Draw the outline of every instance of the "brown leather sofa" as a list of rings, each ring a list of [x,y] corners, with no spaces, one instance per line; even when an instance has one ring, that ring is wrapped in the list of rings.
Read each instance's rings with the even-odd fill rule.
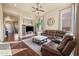
[[[70,36],[68,35],[64,37],[63,41],[59,44],[58,44],[54,42],[52,42],[52,41],[47,44],[44,44],[41,49],[41,52],[43,56],[66,56],[70,55],[70,54],[74,48],[76,44],[73,38],[73,36]]]
[[[60,43],[61,40],[62,42],[63,37],[66,33],[66,32],[58,30],[45,30],[42,34],[43,36],[47,36],[49,39],[53,41],[53,42]]]
[[[57,30],[46,30],[41,34],[45,36],[46,36],[51,39],[60,38],[58,37],[63,37],[64,36],[66,32]]]

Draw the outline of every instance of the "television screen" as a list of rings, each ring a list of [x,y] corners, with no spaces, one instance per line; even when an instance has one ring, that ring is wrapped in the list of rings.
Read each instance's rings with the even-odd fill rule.
[[[33,26],[26,26],[26,32],[31,31],[33,31]]]

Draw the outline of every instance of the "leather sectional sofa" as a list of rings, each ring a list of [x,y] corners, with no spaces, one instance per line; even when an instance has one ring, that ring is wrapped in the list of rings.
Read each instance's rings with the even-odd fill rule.
[[[41,52],[43,56],[66,56],[70,55],[70,54],[75,47],[76,46],[75,39],[74,41],[73,36],[66,35],[66,37],[65,35],[63,39],[59,44],[57,43],[52,41],[47,44],[44,44],[41,49]]]

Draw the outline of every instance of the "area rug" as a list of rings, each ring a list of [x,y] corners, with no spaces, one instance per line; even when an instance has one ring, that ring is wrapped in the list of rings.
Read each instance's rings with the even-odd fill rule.
[[[38,56],[38,54],[30,48],[23,42],[22,41],[18,41],[16,42],[12,42],[4,43],[0,43],[0,56]]]
[[[32,43],[32,38],[28,38],[28,39],[21,40],[27,45],[38,54],[41,56],[41,49],[42,45],[39,45],[33,42]],[[46,43],[43,43],[46,44],[51,41],[49,40],[49,38]]]
[[[32,40],[32,38],[28,38],[30,39],[21,40],[27,45],[38,54],[41,55],[41,51],[40,53],[41,49],[41,46],[36,44],[37,43],[33,43]]]

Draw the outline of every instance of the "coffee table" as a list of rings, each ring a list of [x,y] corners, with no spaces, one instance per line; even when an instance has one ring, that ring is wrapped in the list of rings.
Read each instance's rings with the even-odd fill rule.
[[[32,39],[33,42],[39,45],[43,44],[43,43],[47,42],[48,37],[39,35],[38,36],[34,36]]]

